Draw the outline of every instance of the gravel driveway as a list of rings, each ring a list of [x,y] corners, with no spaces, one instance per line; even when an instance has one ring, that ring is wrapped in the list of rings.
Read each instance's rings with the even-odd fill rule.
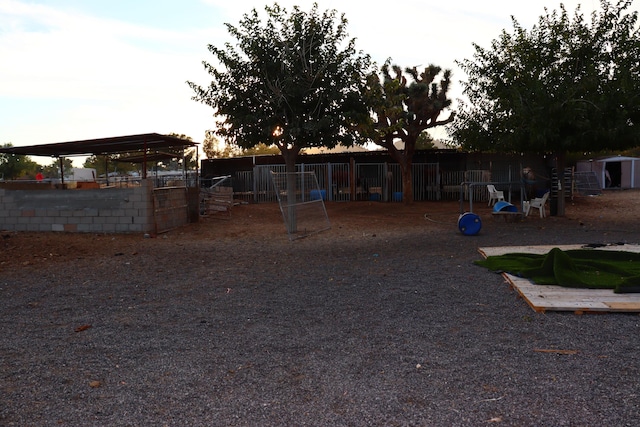
[[[640,229],[634,216],[601,219],[614,206],[605,200],[597,213],[589,200],[572,207],[566,218],[531,218],[513,223],[494,221],[486,207],[482,209],[483,228],[477,236],[465,236],[456,229],[457,205],[425,203],[406,208],[398,204],[328,205],[332,230],[291,243],[287,238],[276,206],[239,206],[228,220],[209,220],[150,239],[135,236],[5,235],[0,282],[0,426],[306,426],[636,426],[640,417],[640,317],[636,314],[535,313],[498,275],[473,265],[478,247],[541,244],[640,242]],[[30,246],[41,255],[26,259],[17,252]]]

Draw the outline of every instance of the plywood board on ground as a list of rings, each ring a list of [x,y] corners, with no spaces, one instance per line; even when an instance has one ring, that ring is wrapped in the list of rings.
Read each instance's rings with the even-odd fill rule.
[[[578,313],[587,312],[640,312],[640,293],[617,294],[607,289],[580,289],[546,285],[538,285],[526,279],[504,273],[503,274],[507,281],[512,285],[534,310],[538,312],[553,311],[573,311]],[[479,252],[486,257],[514,253],[526,253],[545,254],[555,247],[565,250],[571,249],[602,250],[619,250],[640,253],[640,245],[615,245],[593,248],[583,245],[557,245],[553,246],[519,246],[479,248]]]

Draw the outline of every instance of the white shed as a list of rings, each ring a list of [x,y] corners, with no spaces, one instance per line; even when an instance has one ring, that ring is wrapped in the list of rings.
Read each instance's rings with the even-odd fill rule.
[[[587,160],[577,162],[576,169],[577,172],[586,172],[591,171],[595,172],[598,180],[602,188],[618,188],[623,189],[640,188],[640,158],[621,156],[613,156],[605,158]]]

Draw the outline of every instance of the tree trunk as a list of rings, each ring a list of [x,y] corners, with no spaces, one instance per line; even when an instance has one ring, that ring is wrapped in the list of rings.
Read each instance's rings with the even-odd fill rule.
[[[411,159],[405,159],[405,162],[400,163],[401,168],[402,180],[402,184],[403,202],[406,204],[412,204],[414,201],[413,191],[412,172],[412,163]]]
[[[391,157],[400,165],[402,186],[403,202],[406,204],[412,204],[414,201],[412,181],[412,165],[413,151],[408,152],[407,150],[402,151],[389,149],[389,152]]]

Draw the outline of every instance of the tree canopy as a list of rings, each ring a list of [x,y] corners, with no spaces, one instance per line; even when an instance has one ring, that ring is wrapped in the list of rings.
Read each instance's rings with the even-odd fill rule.
[[[451,129],[452,137],[464,148],[471,150],[547,153],[629,148],[639,144],[640,106],[640,40],[637,27],[637,12],[627,13],[631,0],[618,1],[614,6],[605,0],[601,0],[601,10],[592,14],[588,21],[578,8],[571,17],[562,4],[559,11],[546,12],[531,30],[526,30],[513,18],[513,33],[504,32],[485,49],[475,44],[474,58],[457,62],[470,78],[462,83],[468,102],[461,102],[457,118]]]
[[[435,65],[429,65],[420,73],[416,67],[408,68],[403,71],[398,65],[392,65],[388,59],[381,69],[381,75],[372,72],[367,78],[366,98],[370,111],[370,121],[363,127],[367,128],[363,133],[370,137],[374,143],[388,150],[392,158],[400,164],[403,184],[403,200],[408,203],[413,202],[412,176],[412,160],[417,144],[425,130],[451,122],[454,118],[454,112],[444,119],[440,119],[441,113],[451,105],[451,100],[446,96],[450,86],[451,70],[443,70]],[[395,144],[401,140],[401,147]],[[411,77],[409,81],[404,73]],[[441,74],[440,81],[435,81]]]
[[[632,0],[620,0],[613,4],[606,0],[600,0],[601,9],[586,19],[579,6],[571,16],[562,4],[559,11],[545,11],[531,30],[526,30],[513,18],[513,33],[503,31],[488,49],[475,45],[474,58],[457,62],[470,78],[462,85],[469,102],[461,102],[456,120],[449,130],[455,141],[465,149],[504,152],[555,153],[558,183],[562,182],[567,152],[619,150],[640,145],[640,39],[637,25],[637,12],[627,12]],[[564,197],[558,197],[558,215],[564,215]]]
[[[39,169],[39,165],[28,156],[24,155],[0,153],[0,179],[8,180],[12,180],[24,177],[27,178],[34,179],[36,174]],[[13,147],[13,143],[7,143],[2,145],[3,148]]]
[[[320,13],[316,3],[309,12],[303,12],[296,6],[289,12],[277,4],[265,7],[266,19],[262,18],[256,9],[244,15],[238,26],[226,24],[228,32],[237,40],[236,44],[226,43],[223,47],[207,46],[219,64],[203,63],[206,70],[213,78],[209,86],[204,88],[192,82],[187,82],[195,93],[193,99],[212,107],[217,118],[217,134],[227,142],[248,149],[263,143],[268,146],[275,144],[283,155],[290,171],[295,167],[295,160],[301,149],[311,147],[333,147],[338,144],[349,146],[362,140],[357,132],[350,131],[367,113],[361,98],[363,82],[370,66],[370,58],[355,49],[355,39],[349,39],[346,31],[347,21],[344,15],[338,17],[335,9]]]

